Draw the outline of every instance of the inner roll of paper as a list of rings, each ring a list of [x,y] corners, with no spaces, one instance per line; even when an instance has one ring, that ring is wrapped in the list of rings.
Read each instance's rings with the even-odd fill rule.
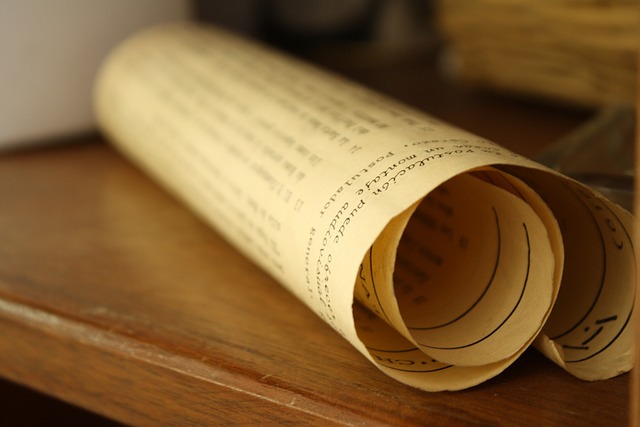
[[[546,209],[524,185],[495,172],[458,175],[441,185],[385,230],[365,259],[361,275],[356,286],[356,296],[360,302],[374,312],[419,349],[435,361],[460,366],[480,366],[506,360],[518,353],[532,342],[548,316],[556,295],[559,275],[552,264],[539,262],[540,258],[555,257],[551,234],[558,233],[555,228],[537,213]]]

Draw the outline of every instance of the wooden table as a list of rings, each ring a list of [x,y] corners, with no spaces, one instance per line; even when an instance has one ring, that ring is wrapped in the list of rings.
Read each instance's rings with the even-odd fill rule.
[[[0,155],[0,376],[120,422],[144,425],[286,424],[421,425],[625,425],[628,415],[628,374],[606,381],[590,383],[575,379],[531,349],[502,375],[477,387],[459,392],[427,393],[409,388],[383,375],[315,315],[96,136],[71,144]],[[440,80],[429,82],[425,69],[419,64],[385,69],[340,69],[357,79],[529,156],[585,120],[587,113],[472,92]]]

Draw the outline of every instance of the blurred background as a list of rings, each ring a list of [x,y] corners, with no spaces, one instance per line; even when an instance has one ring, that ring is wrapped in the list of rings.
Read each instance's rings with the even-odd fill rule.
[[[640,3],[636,0],[465,0],[237,0],[233,2],[204,0],[196,2],[197,14],[202,18],[294,51],[317,54],[330,51],[342,61],[348,61],[355,65],[381,66],[410,55],[420,56],[434,49],[441,49],[440,65],[443,72],[468,84],[521,94],[565,103],[598,106],[622,102],[634,102],[638,53]]]
[[[92,129],[91,87],[100,63],[109,50],[125,37],[140,28],[160,22],[190,19],[207,21],[260,40],[340,71],[386,68],[418,63],[435,69],[438,78],[453,80],[468,87],[524,97],[550,104],[577,106],[595,109],[614,104],[634,104],[636,95],[639,19],[638,0],[387,0],[138,0],[57,0],[3,0],[0,6],[0,147],[24,144],[65,137]]]

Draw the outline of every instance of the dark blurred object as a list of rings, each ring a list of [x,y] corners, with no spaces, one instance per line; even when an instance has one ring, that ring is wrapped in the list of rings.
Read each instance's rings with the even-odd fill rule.
[[[398,57],[419,54],[433,45],[434,39],[431,0],[238,0],[231,2],[220,0],[201,0],[196,2],[197,16],[201,19],[264,41],[297,54],[308,56],[338,55],[343,60],[355,64],[364,62],[383,64]]]
[[[378,0],[238,0],[231,2],[220,0],[203,0],[196,2],[198,16],[202,19],[228,28],[235,31],[286,45],[302,45],[323,43],[329,40],[357,40],[371,37],[375,18],[383,1]]]
[[[309,0],[305,1],[289,0],[272,0],[264,15],[264,37],[280,45],[298,47],[320,44],[329,41],[343,41],[366,40],[373,38],[376,28],[378,15],[383,2],[374,0]]]
[[[216,0],[194,0],[195,15],[198,19],[216,24],[242,34],[253,36],[259,36],[261,32],[263,15],[263,11],[267,6],[268,2],[261,0],[236,0],[232,1]]]

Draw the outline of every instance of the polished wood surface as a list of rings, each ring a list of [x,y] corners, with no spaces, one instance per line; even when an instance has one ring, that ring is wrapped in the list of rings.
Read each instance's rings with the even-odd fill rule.
[[[426,393],[407,387],[383,375],[314,314],[118,154],[97,135],[72,144],[1,154],[0,160],[0,376],[123,423],[140,425],[293,424],[326,425],[625,425],[628,414],[628,375],[593,383],[575,379],[531,349],[502,375],[477,387],[460,392]],[[404,66],[401,77],[391,69],[367,70],[339,69],[364,82],[529,156],[571,130],[587,116],[585,112],[571,111],[458,89],[449,83],[406,85],[410,80],[424,82],[424,69]]]

